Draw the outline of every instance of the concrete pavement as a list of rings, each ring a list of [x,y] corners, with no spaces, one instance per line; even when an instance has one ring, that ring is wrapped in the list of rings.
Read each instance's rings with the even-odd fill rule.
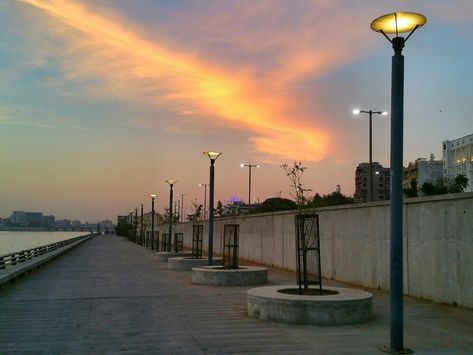
[[[374,309],[376,317],[373,321],[359,325],[331,327],[299,326],[259,321],[246,316],[246,292],[250,287],[213,287],[190,284],[191,272],[168,270],[167,263],[158,261],[153,252],[116,236],[101,236],[84,243],[42,268],[0,289],[0,354],[213,354],[234,353],[279,354],[380,354],[379,348],[389,344],[389,316],[388,294],[370,290],[374,295]],[[473,354],[473,311],[466,309],[405,297],[405,345],[420,354]],[[277,269],[269,269],[270,285],[294,283],[295,273]],[[326,281],[329,285],[346,286],[339,283]]]

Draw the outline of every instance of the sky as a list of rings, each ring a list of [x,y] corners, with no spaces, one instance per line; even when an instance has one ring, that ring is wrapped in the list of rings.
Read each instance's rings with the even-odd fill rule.
[[[204,202],[204,189],[198,185],[209,181],[209,159],[201,152],[212,150],[223,152],[215,164],[215,200],[248,199],[248,168],[240,168],[240,163],[262,165],[252,171],[252,202],[276,196],[290,197],[290,182],[280,165],[301,161],[307,168],[302,179],[304,187],[323,194],[333,192],[339,183],[344,194],[353,195],[356,165],[368,161],[368,117],[352,115],[353,108],[390,111],[391,45],[383,36],[369,29],[372,19],[397,10],[424,13],[428,22],[405,43],[404,163],[433,154],[441,160],[442,140],[455,139],[473,133],[472,107],[473,51],[473,2],[469,0],[419,0],[415,1],[343,0],[246,0],[232,1],[210,0],[1,0],[0,13],[0,217],[8,217],[13,210],[41,211],[62,218],[92,221],[113,219],[144,203],[145,212],[150,210],[150,193],[157,193],[156,207],[160,213],[169,202],[169,187],[164,180],[177,179],[173,193],[183,199],[186,213],[190,213],[190,201]],[[389,168],[390,115],[373,117],[373,160]]]

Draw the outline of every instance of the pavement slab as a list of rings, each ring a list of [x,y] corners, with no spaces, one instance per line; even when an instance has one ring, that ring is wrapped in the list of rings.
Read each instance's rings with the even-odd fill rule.
[[[158,261],[153,252],[118,236],[100,236],[85,242],[37,270],[3,286],[0,292],[0,354],[226,354],[236,353],[259,354],[380,354],[380,347],[389,344],[389,297],[387,293],[373,290],[375,319],[364,324],[329,327],[293,325],[256,320],[246,316],[246,291],[252,287],[214,287],[191,284],[191,271],[175,271],[167,269],[167,263]],[[473,354],[473,310],[405,297],[405,346],[413,349],[418,354]],[[292,272],[269,268],[270,285],[294,283],[296,275]],[[355,287],[337,282],[325,280],[328,286]]]

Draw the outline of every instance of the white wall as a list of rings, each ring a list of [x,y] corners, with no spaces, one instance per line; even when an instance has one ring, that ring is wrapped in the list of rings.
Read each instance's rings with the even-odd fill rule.
[[[440,302],[451,303],[455,302],[460,305],[473,308],[473,193],[463,193],[409,199],[404,205],[404,294]],[[368,203],[315,209],[319,215],[321,246],[322,274],[326,278],[363,286],[385,290],[389,289],[389,204],[385,202]],[[214,254],[220,254],[224,224],[240,224],[240,258],[284,269],[295,270],[295,211],[262,214],[235,218],[215,218],[214,223]],[[175,225],[174,232],[184,232],[184,246],[191,247],[192,242],[192,222]],[[208,225],[204,222],[204,250],[207,249]]]

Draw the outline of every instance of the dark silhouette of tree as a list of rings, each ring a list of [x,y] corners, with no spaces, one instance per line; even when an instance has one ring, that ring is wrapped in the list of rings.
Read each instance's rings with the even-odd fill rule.
[[[457,193],[462,192],[468,187],[469,183],[469,179],[464,175],[457,175],[455,178],[454,182],[449,186],[448,191],[448,192],[453,193]]]
[[[285,198],[275,197],[273,198],[269,198],[264,201],[258,208],[255,208],[255,213],[259,213],[270,212],[290,210],[294,209],[297,207],[295,202]]]
[[[335,191],[329,194],[323,195],[323,196],[318,193],[316,193],[312,200],[306,205],[309,207],[314,207],[312,208],[318,207],[333,206],[340,205],[356,203],[352,197],[344,195],[341,191],[341,186],[337,185]]]
[[[403,189],[404,195],[408,198],[414,197],[418,197],[418,184],[417,179],[412,179],[410,182],[410,186],[409,188],[405,188]]]
[[[201,219],[202,215],[202,211],[203,207],[202,204],[198,204],[196,201],[192,201],[192,205],[191,210],[192,208],[193,213],[187,215],[187,220],[190,221],[197,221]]]
[[[298,206],[304,206],[306,203],[306,199],[304,193],[308,191],[312,191],[313,190],[304,188],[301,182],[302,176],[307,167],[302,166],[302,162],[294,162],[291,167],[286,164],[282,164],[281,167],[284,170],[291,181],[290,187],[294,190],[291,193],[295,201]]]
[[[448,192],[448,188],[444,185],[442,180],[440,179],[434,184],[430,182],[426,182],[422,185],[421,190],[424,195],[428,196],[435,195],[444,194]]]
[[[222,216],[223,212],[223,205],[221,201],[219,200],[217,203],[217,205],[215,209],[214,210],[214,215],[217,216]]]

